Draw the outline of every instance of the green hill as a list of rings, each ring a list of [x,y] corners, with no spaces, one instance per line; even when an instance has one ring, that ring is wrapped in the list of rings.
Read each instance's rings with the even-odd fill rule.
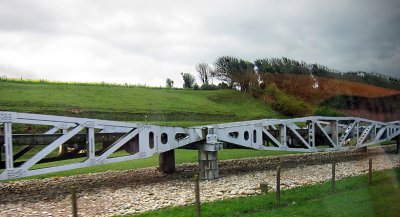
[[[260,100],[254,99],[251,95],[232,90],[205,90],[175,89],[140,87],[132,87],[120,85],[96,84],[75,84],[42,82],[24,81],[2,80],[0,84],[0,110],[22,112],[62,115],[115,120],[135,121],[184,126],[211,123],[280,117],[277,113]]]

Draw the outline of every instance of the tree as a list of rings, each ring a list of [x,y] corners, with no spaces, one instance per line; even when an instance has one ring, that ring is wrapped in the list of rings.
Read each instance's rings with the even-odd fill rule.
[[[227,83],[230,88],[232,88],[236,85],[240,86],[241,91],[245,92],[245,91],[249,90],[251,83],[258,83],[258,78],[254,71],[254,64],[250,62],[245,60],[227,56],[223,56],[218,58],[215,64],[215,71],[216,77],[223,81]]]
[[[183,88],[193,88],[194,82],[195,82],[195,78],[192,74],[188,73],[181,73],[184,83],[183,84]]]
[[[174,84],[174,81],[172,79],[168,78],[166,80],[166,87],[168,88],[172,88]]]
[[[208,64],[204,63],[200,63],[196,65],[195,68],[199,75],[199,77],[203,85],[207,85],[209,84],[209,80],[212,76],[212,70],[210,66]]]
[[[214,65],[214,67],[215,77],[216,77],[220,80],[226,82],[230,88],[232,88],[234,83],[233,76],[234,70],[232,66],[234,65],[234,63],[238,61],[237,58],[232,57],[228,56],[222,56],[217,59]]]

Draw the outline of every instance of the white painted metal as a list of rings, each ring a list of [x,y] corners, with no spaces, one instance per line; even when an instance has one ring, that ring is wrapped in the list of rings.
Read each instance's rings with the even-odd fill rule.
[[[144,158],[201,141],[205,144],[201,145],[201,150],[215,152],[222,149],[222,143],[228,143],[260,150],[279,150],[312,152],[321,151],[344,150],[364,147],[392,139],[400,134],[400,121],[387,123],[352,117],[322,117],[318,116],[289,119],[266,119],[187,128],[158,126],[147,124],[69,117],[9,112],[0,112],[0,123],[4,129],[4,146],[5,168],[0,174],[0,180],[17,178],[86,167],[96,165]],[[13,156],[12,129],[12,124],[23,124],[46,125],[51,128],[43,134],[54,134],[61,130],[64,134],[20,165],[14,166]],[[59,146],[82,131],[86,132],[87,141],[86,158],[77,163],[67,163],[62,165],[45,168],[35,169],[36,165]],[[123,133],[124,135],[112,144],[102,153],[96,155],[95,149],[96,145],[95,132],[100,133]],[[112,155],[127,143],[132,141],[138,150],[123,156]],[[329,142],[328,147],[321,147],[316,138],[324,138]],[[346,139],[353,139],[358,142],[352,145],[345,144]],[[208,134],[203,134],[203,128],[208,129]]]

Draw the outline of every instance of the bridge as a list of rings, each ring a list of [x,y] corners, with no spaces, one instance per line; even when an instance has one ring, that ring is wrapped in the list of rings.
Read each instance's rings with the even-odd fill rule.
[[[302,152],[318,152],[344,150],[363,148],[390,140],[397,139],[397,148],[399,152],[400,121],[388,122],[382,122],[354,117],[325,117],[317,116],[288,119],[267,119],[201,126],[183,128],[179,127],[171,127],[148,124],[59,116],[23,113],[0,111],[0,127],[3,132],[0,136],[0,156],[0,180],[12,179],[111,163],[144,158],[159,154],[159,170],[165,173],[172,173],[175,169],[175,149],[179,148],[194,149],[198,150],[200,177],[204,179],[218,179],[218,152],[227,148],[247,148],[259,150],[278,150]]]

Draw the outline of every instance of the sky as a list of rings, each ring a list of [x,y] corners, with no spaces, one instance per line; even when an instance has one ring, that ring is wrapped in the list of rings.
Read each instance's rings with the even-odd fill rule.
[[[376,72],[400,78],[400,0],[343,0],[331,1],[309,0],[241,0],[204,0],[200,1],[184,0],[155,1],[121,0],[0,0],[0,75],[9,77],[63,81],[96,82],[143,84],[151,86],[165,86],[165,80],[170,77],[178,88],[183,84],[180,72],[189,72],[196,76],[195,64],[204,62],[212,65],[218,57],[228,55],[251,61],[262,58],[285,57],[312,63],[318,63],[342,71],[359,71]]]

